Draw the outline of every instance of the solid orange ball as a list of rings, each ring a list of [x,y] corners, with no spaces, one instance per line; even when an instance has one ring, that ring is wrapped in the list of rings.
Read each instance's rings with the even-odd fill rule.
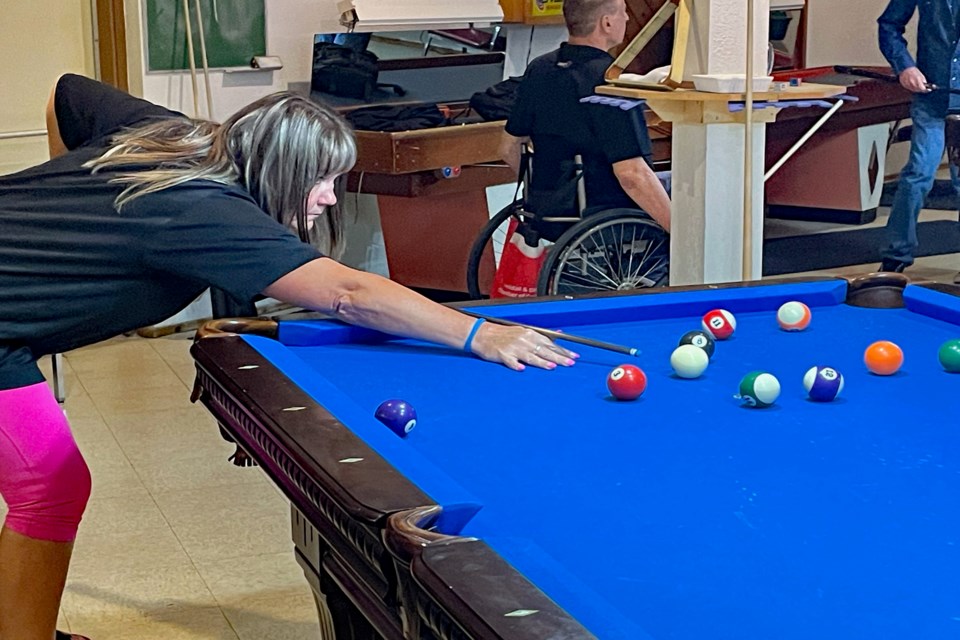
[[[897,372],[903,364],[904,358],[903,352],[899,346],[889,341],[878,341],[870,345],[866,350],[864,354],[864,362],[869,371],[878,375],[891,375]]]

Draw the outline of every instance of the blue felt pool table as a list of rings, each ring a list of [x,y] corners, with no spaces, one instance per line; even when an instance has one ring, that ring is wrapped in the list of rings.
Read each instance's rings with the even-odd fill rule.
[[[193,345],[198,372],[195,394],[216,416],[227,436],[268,473],[292,501],[297,555],[335,628],[349,616],[354,636],[397,638],[535,638],[807,640],[814,638],[960,638],[960,374],[946,373],[936,359],[941,343],[960,336],[960,287],[915,285],[893,274],[850,282],[838,279],[674,289],[577,299],[547,299],[472,307],[484,314],[640,348],[638,358],[572,344],[581,356],[575,367],[515,372],[457,351],[323,320],[219,324]],[[668,361],[682,334],[699,327],[702,314],[716,307],[736,314],[734,337],[720,342],[704,376],[691,380],[675,377]],[[741,376],[757,369],[777,376],[783,392],[770,408],[747,408],[735,397]],[[615,401],[605,387],[608,371],[627,361],[643,368],[649,386],[636,402]],[[824,404],[808,400],[801,378],[815,365],[833,366],[846,377],[838,400]],[[894,376],[875,376],[864,368],[863,350],[875,340],[892,340],[905,351],[905,364]],[[396,397],[415,405],[420,423],[401,439],[373,418],[378,404]],[[786,332],[777,327],[776,309],[790,299],[809,305],[814,319],[806,331]]]

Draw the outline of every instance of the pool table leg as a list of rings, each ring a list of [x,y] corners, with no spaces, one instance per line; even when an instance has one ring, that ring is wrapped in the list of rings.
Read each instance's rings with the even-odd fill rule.
[[[306,519],[295,507],[291,505],[292,529],[295,558],[301,567],[313,593],[318,615],[321,640],[382,640],[382,636],[377,633],[365,617],[347,597],[324,568],[320,541],[315,537],[316,533]]]
[[[321,581],[322,585],[320,592],[314,590],[314,599],[317,606],[322,640],[382,640],[380,635],[376,633],[366,620],[340,590],[327,579],[322,576]]]

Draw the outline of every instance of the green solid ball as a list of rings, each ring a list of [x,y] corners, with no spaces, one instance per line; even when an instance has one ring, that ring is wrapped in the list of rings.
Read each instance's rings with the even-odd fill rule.
[[[771,406],[779,396],[781,388],[780,384],[776,377],[766,372],[754,371],[744,376],[739,385],[739,397],[746,406],[761,408]]]
[[[954,373],[960,373],[960,339],[952,339],[944,343],[940,348],[938,352],[938,358],[940,363],[947,372]]]

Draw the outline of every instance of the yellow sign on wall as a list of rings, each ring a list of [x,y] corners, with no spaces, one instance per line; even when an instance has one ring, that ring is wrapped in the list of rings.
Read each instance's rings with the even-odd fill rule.
[[[530,7],[530,17],[562,16],[563,0],[528,0]]]

